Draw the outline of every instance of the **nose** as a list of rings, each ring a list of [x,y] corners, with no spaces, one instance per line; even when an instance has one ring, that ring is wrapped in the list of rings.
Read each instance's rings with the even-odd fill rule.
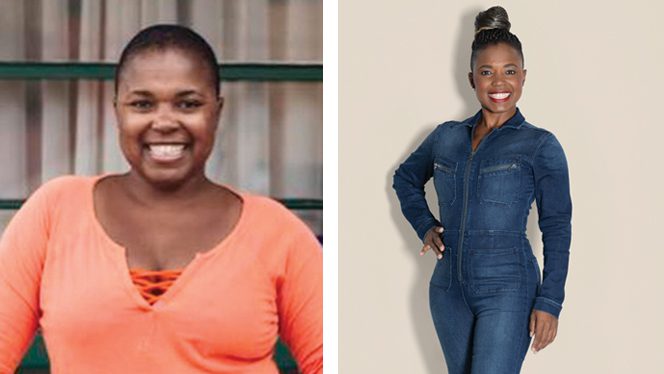
[[[503,74],[495,74],[493,77],[492,81],[492,85],[495,86],[500,86],[504,84],[505,79],[505,75]]]
[[[166,105],[161,105],[157,112],[155,113],[156,115],[153,120],[151,126],[152,129],[162,132],[169,132],[173,131],[179,127],[179,124],[172,110]]]

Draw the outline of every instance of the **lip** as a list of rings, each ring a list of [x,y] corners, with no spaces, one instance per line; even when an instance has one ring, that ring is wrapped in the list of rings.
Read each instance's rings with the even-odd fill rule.
[[[502,103],[506,102],[510,100],[512,96],[512,92],[506,91],[494,91],[496,92],[491,92],[487,95],[492,102],[497,103]],[[506,97],[492,97],[492,95],[497,95],[504,96],[506,93]]]
[[[189,144],[189,142],[184,140],[174,140],[170,141],[166,140],[153,141],[147,140],[149,141],[144,141],[143,144],[147,146],[152,145],[185,145],[185,146]]]
[[[172,164],[177,162],[184,158],[191,146],[187,143],[173,142],[153,142],[151,143],[145,143],[143,148],[144,156],[150,160],[156,163],[161,164]],[[157,153],[152,150],[151,146],[172,146],[176,147],[181,146],[181,150],[178,152],[172,149],[165,151]]]

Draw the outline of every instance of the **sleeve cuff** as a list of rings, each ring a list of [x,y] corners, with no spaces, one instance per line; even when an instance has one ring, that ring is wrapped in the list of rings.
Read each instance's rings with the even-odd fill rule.
[[[536,297],[535,302],[533,309],[540,310],[551,314],[558,318],[562,308],[562,305],[548,298],[543,297],[539,296],[541,297]]]
[[[426,234],[432,227],[436,226],[440,226],[440,224],[435,220],[431,220],[431,221],[421,225],[416,231],[421,241],[424,241],[424,238]]]

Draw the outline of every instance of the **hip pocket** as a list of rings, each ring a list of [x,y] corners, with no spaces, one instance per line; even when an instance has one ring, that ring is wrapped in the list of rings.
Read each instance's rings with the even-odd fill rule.
[[[518,159],[483,160],[480,165],[478,181],[478,193],[481,203],[510,204],[516,203],[521,194],[521,166]]]
[[[456,199],[456,179],[455,175],[457,166],[457,163],[438,158],[434,162],[434,183],[438,199],[439,205],[452,205]]]
[[[430,285],[446,291],[450,290],[452,277],[451,276],[451,262],[450,255],[444,253],[443,258],[437,261],[433,272],[430,281]]]
[[[470,285],[474,292],[479,294],[484,293],[492,293],[517,291],[520,287],[525,269],[520,258],[521,256],[516,247],[512,248],[473,249],[469,250],[470,256]]]

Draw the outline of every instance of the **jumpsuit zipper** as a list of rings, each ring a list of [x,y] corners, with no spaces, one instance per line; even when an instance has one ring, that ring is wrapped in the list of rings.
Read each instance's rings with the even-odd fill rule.
[[[461,230],[458,248],[458,256],[457,267],[458,279],[460,283],[463,281],[462,272],[462,249],[465,238],[465,229],[467,216],[469,193],[468,189],[470,173],[473,158],[480,148],[495,131],[492,131],[485,135],[478,145],[476,149],[472,151],[472,140],[475,128],[474,125],[471,131],[470,147],[471,151],[466,162],[466,166],[464,172],[464,200],[461,225]]]
[[[458,259],[457,263],[458,267],[457,271],[458,275],[458,279],[460,282],[463,280],[462,273],[462,250],[464,239],[466,219],[467,217],[468,195],[468,183],[472,161],[475,154],[477,150],[471,152],[467,160],[464,173],[464,201],[462,214],[461,229],[461,233],[459,241],[458,252]]]

